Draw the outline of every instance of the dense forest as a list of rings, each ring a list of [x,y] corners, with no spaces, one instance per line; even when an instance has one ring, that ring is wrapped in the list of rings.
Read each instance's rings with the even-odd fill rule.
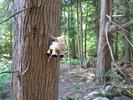
[[[132,100],[133,98],[133,0],[0,0],[0,100]]]

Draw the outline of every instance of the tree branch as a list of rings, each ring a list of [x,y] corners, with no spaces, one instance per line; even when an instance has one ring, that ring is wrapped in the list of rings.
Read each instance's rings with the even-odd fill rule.
[[[111,46],[108,39],[108,31],[111,20],[111,17],[108,15],[105,16],[109,19],[109,20],[106,25],[106,30],[105,28],[106,34],[106,41],[109,48],[110,53],[112,61],[111,66],[115,66],[122,76],[126,79],[127,78],[125,74],[121,71],[115,61],[111,47]]]
[[[0,58],[3,58],[9,60],[11,59],[11,57],[2,55],[0,55]]]
[[[18,14],[32,7],[28,7],[26,8],[25,8],[13,14],[4,20],[0,22],[0,24],[1,24],[7,21]]]
[[[121,29],[116,25],[111,25],[108,32],[111,33],[113,33],[119,31]],[[131,25],[133,25],[133,19],[121,25],[119,25],[120,27],[125,28]],[[111,23],[113,23],[112,20]]]
[[[11,73],[18,73],[20,71],[2,71],[4,72],[0,72],[0,74]]]
[[[126,35],[123,29],[122,28],[122,32],[125,38],[131,47],[133,48],[133,45]]]
[[[108,17],[106,18],[110,18],[109,19],[112,24],[115,24],[113,25],[119,27],[116,29],[120,28],[118,29],[121,30],[125,38],[132,48],[133,48],[133,45],[127,37],[125,33],[124,32],[124,31],[129,32],[123,28],[127,26],[128,26],[132,24],[133,24],[133,20],[130,21],[122,25],[121,26],[116,24],[116,23],[112,21],[110,16],[109,15],[105,15]],[[109,31],[108,32],[109,34]]]

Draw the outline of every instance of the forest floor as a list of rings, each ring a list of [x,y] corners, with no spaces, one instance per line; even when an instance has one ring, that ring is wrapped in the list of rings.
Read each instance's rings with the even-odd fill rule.
[[[94,90],[97,88],[94,85],[94,81],[93,81],[95,73],[94,75],[94,68],[85,69],[78,67],[80,66],[73,65],[73,66],[65,68],[60,68],[60,73],[59,88],[59,94],[60,100],[66,100],[63,98],[70,98],[68,97],[77,98],[83,98],[86,94],[86,93]]]
[[[133,100],[133,62],[129,68],[128,64],[124,64],[120,65],[122,67],[119,67],[126,75],[129,78],[126,80],[120,77],[119,79],[117,75],[117,80],[114,80],[115,83],[111,86],[113,82],[111,82],[111,85],[103,84],[98,84],[94,81],[95,75],[95,68],[85,68],[87,69],[82,68],[81,69],[79,65],[71,65],[69,68],[67,64],[63,65],[60,66],[60,70],[59,85],[59,100]],[[10,100],[10,87],[11,89],[9,82],[5,87],[1,87],[0,90],[1,91],[0,94],[1,95],[3,94],[2,98],[0,98],[0,100]],[[112,92],[116,91],[118,92],[114,94],[112,96]],[[4,90],[2,93],[1,88],[4,88],[5,92]],[[122,94],[123,89],[124,91],[124,95]],[[103,97],[110,97],[109,99]],[[111,95],[108,94],[110,94],[110,90],[111,91]],[[96,99],[97,97],[101,97],[97,99]],[[115,90],[114,88],[115,85]],[[97,94],[99,95],[94,95]],[[108,93],[105,93],[106,92]]]
[[[117,89],[118,90],[114,90],[120,92],[121,90],[121,93],[118,93],[112,96],[112,92],[111,95],[112,97],[108,99],[109,98],[97,99],[91,99],[95,97],[92,97],[93,91],[95,95],[95,92],[101,91],[101,88],[102,90],[104,86],[105,88],[107,87],[105,86],[110,87],[104,84],[100,85],[100,83],[98,86],[94,80],[95,76],[94,72],[95,68],[90,68],[84,69],[77,65],[73,65],[70,67],[62,67],[65,65],[62,65],[60,69],[60,73],[59,90],[59,100],[133,100],[133,66],[129,67],[127,65],[123,65],[121,68],[125,74],[129,77],[131,77],[127,79],[129,80],[125,80],[120,78],[119,81],[114,84]],[[126,90],[127,93],[130,92],[128,95],[129,96],[122,95],[122,91],[125,91],[125,90],[122,89],[131,89],[131,91],[127,90]],[[104,95],[100,95],[100,97],[107,97]],[[90,95],[92,98],[89,98]],[[112,81],[111,85],[113,83]],[[123,93],[127,94],[125,92]]]

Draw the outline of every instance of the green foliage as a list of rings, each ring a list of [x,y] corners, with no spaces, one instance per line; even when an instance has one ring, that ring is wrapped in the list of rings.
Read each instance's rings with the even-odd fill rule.
[[[121,93],[126,96],[133,98],[133,88],[126,88],[128,89],[124,89]]]
[[[82,84],[78,83],[77,84],[73,84],[72,88],[76,91],[78,91],[82,89]]]
[[[11,51],[12,37],[11,29],[12,27],[10,19],[9,21],[7,21],[1,24],[0,27],[0,54],[11,54]],[[8,3],[10,3],[4,0],[2,1],[4,2],[0,2],[0,21],[2,21],[6,19],[7,17],[7,16],[11,15],[11,11],[6,7],[8,7]]]
[[[71,59],[66,58],[68,59],[62,59],[61,63],[67,64],[78,65],[80,64],[80,59],[75,59],[69,58]]]
[[[72,65],[79,65],[80,63],[80,59],[71,59],[70,61]]]
[[[112,69],[105,73],[105,78],[107,76],[113,79],[115,77],[118,75],[117,72],[116,68],[112,68]]]
[[[68,31],[70,37],[73,37],[77,34],[75,28],[74,27],[70,27],[69,29],[69,33]]]
[[[81,1],[82,11],[82,17],[83,23],[82,21],[83,33],[83,37],[86,32],[86,38],[87,44],[86,46],[87,56],[94,55],[96,55],[97,41],[97,36],[99,27],[98,26],[99,21],[96,20],[99,20],[99,11],[98,6],[99,8],[99,2],[97,1],[92,1],[84,0],[86,1]],[[70,54],[75,54],[74,53],[74,51],[76,52],[76,56],[75,58],[77,58],[79,57],[77,48],[78,49],[81,49],[79,48],[78,47],[78,39],[77,39],[79,32],[80,21],[81,20],[77,19],[77,15],[76,0],[62,0],[62,4],[63,4],[62,8],[61,21],[61,33],[67,35],[68,35],[69,45],[70,51],[69,49]],[[80,11],[78,11],[79,16],[80,18]],[[85,45],[84,41],[83,40],[83,45]],[[74,58],[73,56],[74,55],[70,55],[70,56]],[[72,63],[74,62],[75,64],[75,61],[72,61]],[[72,40],[75,39],[74,41]],[[74,48],[75,46],[75,50]],[[83,38],[84,40],[84,37]]]
[[[78,65],[80,64],[80,59],[75,59],[69,58],[71,59],[62,59],[61,63],[67,64]]]
[[[4,74],[0,74],[0,99],[2,97],[11,91],[9,87],[6,86],[10,86],[9,85],[11,82],[11,76],[13,75],[6,73]],[[9,64],[4,65],[4,63],[0,63],[0,72],[6,71],[10,71],[11,69],[11,65]]]
[[[11,47],[12,43],[12,31],[11,33],[12,25],[10,20],[5,22],[1,24],[0,25],[0,55],[4,55],[8,56],[11,55],[12,49]],[[0,99],[3,95],[7,95],[5,94],[10,91],[8,87],[11,81],[11,74],[6,73],[2,73],[1,75],[0,73]],[[11,15],[11,10],[8,8],[10,8],[9,5],[9,1],[5,0],[2,0],[0,3],[0,22],[4,20],[9,16]],[[0,72],[9,71],[11,70],[11,66],[10,62],[12,61],[9,61],[3,58],[3,56],[0,56]]]
[[[118,73],[117,69],[115,68],[110,69],[108,72],[102,71],[102,73],[98,76],[102,78],[103,78],[101,82],[99,83],[99,80],[98,83],[96,80],[95,83],[97,84],[102,84],[100,85],[105,84],[106,84],[106,80],[108,77],[111,81],[112,80],[113,83],[120,83],[121,82],[121,78],[119,74]]]
[[[87,36],[87,41],[88,39],[87,44],[87,51],[88,55],[96,55],[96,48],[97,40],[95,36],[93,37]],[[92,32],[91,34],[93,34]]]

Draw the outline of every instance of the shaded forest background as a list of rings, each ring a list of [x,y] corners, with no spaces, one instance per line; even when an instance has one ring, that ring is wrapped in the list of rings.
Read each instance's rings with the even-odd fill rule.
[[[76,0],[62,0],[61,25],[61,35],[65,37],[66,45],[65,54],[63,59],[61,60],[61,64],[68,65],[70,65],[66,67],[70,67],[74,65],[80,65],[81,68],[94,67],[91,65],[87,65],[88,61],[90,64],[91,62],[94,64],[96,63],[99,56],[97,52],[98,52],[99,33],[100,21],[100,17],[101,5],[100,0],[82,0],[84,1]],[[12,30],[15,23],[15,19],[10,19],[10,17],[14,16],[14,12],[16,8],[14,8],[15,0],[12,2],[9,0],[4,0],[0,2],[0,72],[6,71],[8,70],[12,70],[11,64],[12,62],[11,57],[12,59],[12,40],[13,32]],[[114,56],[115,61],[119,64],[123,64],[125,63],[132,62],[133,60],[133,29],[133,25],[128,26],[130,27],[122,28],[124,29],[113,33],[112,33],[110,37],[111,41],[111,46]],[[110,17],[111,17],[113,22],[114,22],[119,26],[131,20],[133,20],[133,0],[113,0],[112,4],[111,13]],[[0,74],[0,89],[1,89],[0,93],[0,97],[10,91],[10,88],[7,88],[11,85],[11,81],[10,81],[12,77],[10,73],[6,73],[4,74]],[[128,38],[128,42],[124,35]]]

